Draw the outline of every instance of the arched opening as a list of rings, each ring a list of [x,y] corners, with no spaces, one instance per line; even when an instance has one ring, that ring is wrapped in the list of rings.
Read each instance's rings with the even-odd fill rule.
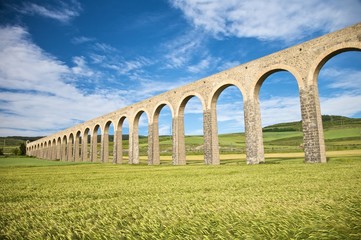
[[[72,132],[69,136],[68,145],[68,154],[67,152],[68,157],[68,161],[74,161],[74,136]]]
[[[48,153],[47,159],[52,160],[53,155],[52,148],[53,147],[51,143],[52,143],[50,139],[48,142],[48,151],[47,149]]]
[[[81,153],[82,157],[82,161],[85,162],[89,161],[90,157],[91,142],[90,129],[88,128],[87,127],[84,131],[82,139],[82,149]]]
[[[81,158],[81,149],[82,139],[81,132],[79,131],[77,131],[75,139],[74,148],[75,148],[74,151],[74,159],[75,161],[79,161]]]
[[[103,161],[106,162],[113,161],[114,143],[114,126],[112,122],[113,121],[108,121],[105,126],[104,131],[104,140],[103,138],[104,144],[103,142],[104,147],[103,152],[104,150],[104,157]]]
[[[97,162],[99,159],[102,160],[101,157],[101,127],[97,124],[94,128],[92,133],[91,148],[91,162]]]
[[[132,164],[148,164],[148,127],[149,123],[147,114],[143,111],[141,111],[136,114],[134,121],[133,129],[134,133],[133,146],[133,155]],[[133,143],[128,143],[131,144]]]
[[[184,124],[180,123],[180,129],[184,128],[183,129],[183,135],[182,133],[179,140],[181,144],[184,143],[184,159],[179,159],[179,164],[204,164],[204,148],[203,125],[203,108],[202,103],[199,97],[194,95],[192,95],[185,98],[182,102],[180,106],[178,116],[183,118],[183,123]],[[181,153],[183,150],[180,150]]]
[[[245,160],[245,141],[244,126],[243,97],[239,88],[231,84],[226,84],[218,89],[213,96],[211,109],[216,109],[217,117],[217,128],[219,152],[220,164],[239,164],[240,162]]]
[[[289,157],[291,152],[293,158],[304,159],[303,147],[303,137],[301,115],[300,100],[297,79],[288,71],[280,69],[276,69],[265,74],[258,82],[256,90],[256,95],[260,102],[261,117],[264,149],[265,155],[268,160],[278,161]]]
[[[58,137],[56,147],[57,148],[56,151],[57,152],[56,155],[56,160],[61,160],[62,158],[62,148],[61,139],[62,138]]]
[[[127,161],[129,161],[129,124],[127,118],[124,116],[119,119],[119,120],[117,124],[117,130],[115,134],[116,150],[114,153],[117,155],[114,158],[114,163],[122,164],[123,163]]]
[[[48,149],[47,146],[47,142],[44,142],[43,149],[43,154],[42,158],[45,159],[47,159],[48,154],[47,156],[48,151],[47,153]]]
[[[170,107],[166,104],[160,104],[155,111],[153,121],[153,144],[154,146],[152,150],[153,152],[153,164],[172,164],[172,148],[173,144],[172,139],[172,113]]]
[[[52,144],[52,160],[56,160],[57,158],[57,150],[56,139],[53,139]]]
[[[65,136],[63,136],[62,145],[61,143],[62,147],[61,159],[62,161],[66,161],[68,160],[67,149],[67,137]]]
[[[348,151],[349,156],[358,155],[355,150],[361,149],[361,72],[361,53],[360,49],[353,49],[348,48],[341,49],[331,53],[323,59],[316,70],[316,85],[318,89],[320,100],[320,107],[322,118],[324,138],[326,147],[326,156],[329,156],[329,152],[333,151],[335,156],[341,151]]]

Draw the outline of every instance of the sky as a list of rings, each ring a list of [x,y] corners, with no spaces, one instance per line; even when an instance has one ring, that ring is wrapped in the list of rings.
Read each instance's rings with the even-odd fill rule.
[[[186,84],[336,30],[361,22],[361,0],[219,0],[110,0],[104,1],[86,0],[32,0],[24,1],[0,0],[0,136],[45,136]],[[347,52],[336,56],[327,62],[321,71],[318,79],[322,114],[344,115],[350,117],[361,117],[361,52]],[[260,97],[262,122],[263,126],[289,121],[301,120],[298,87],[292,75],[286,72],[279,72],[268,77],[261,88]],[[217,103],[218,132],[223,133],[240,132],[244,131],[242,94],[234,87],[228,87],[221,95]],[[185,108],[185,134],[202,134],[202,109],[198,98],[192,98]],[[161,135],[169,135],[171,131],[171,112],[166,106],[160,113],[159,127]],[[140,134],[147,135],[147,116],[143,114],[140,121]]]

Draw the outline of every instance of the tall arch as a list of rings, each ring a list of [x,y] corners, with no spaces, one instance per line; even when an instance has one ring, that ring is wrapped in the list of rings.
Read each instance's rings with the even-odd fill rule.
[[[62,143],[61,137],[59,137],[57,138],[56,149],[56,160],[62,160],[62,147],[61,143]]]
[[[112,157],[113,153],[110,153],[109,149],[111,149],[110,143],[113,142],[113,147],[115,147],[114,144],[114,138],[112,139],[110,139],[110,135],[109,134],[111,125],[112,127],[112,132],[114,132],[114,125],[112,121],[113,120],[108,120],[105,125],[104,128],[104,130],[102,136],[102,161],[105,162],[109,162],[109,158],[110,154]]]
[[[52,158],[50,159],[55,160],[57,159],[57,149],[56,140],[55,137],[52,141]]]
[[[74,161],[78,162],[80,159],[81,147],[82,141],[81,132],[82,131],[78,130],[75,135],[74,148]]]
[[[212,156],[210,157],[212,162],[210,163],[215,164],[220,164],[220,156],[219,151],[220,149],[229,152],[229,151],[233,151],[233,146],[231,147],[221,147],[219,143],[218,118],[217,103],[221,94],[227,89],[233,87],[238,90],[241,95],[240,101],[241,100],[243,105],[243,97],[244,91],[242,87],[235,83],[231,82],[227,83],[224,83],[220,85],[212,92],[210,100],[210,115],[211,121],[210,119],[211,127],[211,142],[212,146],[210,147]],[[242,111],[243,107],[241,105],[239,111]],[[230,105],[235,106],[234,102]],[[234,95],[232,99],[233,100],[235,101],[234,97]],[[241,127],[240,126],[239,131],[241,131]],[[234,111],[233,114],[231,115],[234,115]]]
[[[74,134],[72,133],[70,133],[68,139],[68,145],[67,149],[68,161],[74,161],[74,153],[75,149],[74,147],[75,143],[74,138]]]
[[[91,142],[91,147],[90,158],[91,162],[97,162],[98,160],[98,155],[101,154],[101,151],[98,151],[98,134],[100,131],[100,136],[102,131],[99,124],[96,124],[93,129],[92,133]]]
[[[150,125],[149,122],[149,115],[146,111],[142,109],[137,112],[134,117],[131,125],[130,126],[129,147],[129,163],[132,164],[139,164],[140,147],[139,144],[139,120],[144,113],[147,119],[148,126]],[[150,145],[148,141],[148,143],[148,148]],[[147,135],[148,140],[150,139]],[[148,136],[149,134],[149,129],[148,131]],[[148,155],[148,160],[150,159]]]
[[[182,98],[177,108],[176,107],[175,115],[173,119],[172,127],[173,135],[173,164],[176,165],[185,165],[186,163],[186,153],[184,123],[184,111],[186,106],[188,102],[191,98],[195,97],[200,101],[202,108],[204,114],[205,108],[205,102],[202,96],[197,93],[190,93]],[[204,121],[204,116],[203,119]]]
[[[155,165],[159,165],[160,163],[160,153],[159,132],[159,117],[161,112],[163,108],[167,106],[170,110],[172,119],[174,115],[170,104],[165,102],[158,104],[158,105],[155,109],[152,115],[152,119],[150,129],[149,137],[151,138],[149,142],[150,146],[149,149],[151,151],[149,154],[150,158],[149,160],[149,164]]]
[[[66,161],[68,160],[67,149],[67,137],[68,136],[64,135],[62,141],[62,148],[61,159],[62,161]]]
[[[302,89],[301,94],[301,101],[304,137],[304,141],[305,161],[311,163],[326,163],[326,150],[323,129],[318,87],[318,76],[321,68],[331,58],[341,53],[349,51],[360,51],[361,47],[361,42],[343,42],[345,43],[338,44],[330,48],[326,48],[326,50],[320,53],[311,64],[307,79],[307,88]]]
[[[286,128],[278,127],[264,129],[262,132],[262,138],[263,146],[267,146],[263,151],[270,153],[280,153],[285,151],[292,152],[299,152],[303,150],[299,147],[303,144],[303,136],[301,124],[301,110],[299,93],[300,91],[300,85],[295,74],[285,69],[276,69],[268,72],[259,79],[258,86],[255,95],[260,103],[261,122],[264,123],[260,126],[263,127],[286,122],[299,122],[296,128],[296,124],[295,124]],[[273,141],[268,139],[272,139],[275,134],[280,135],[282,134],[286,143],[273,145]],[[289,142],[285,140],[289,138]]]
[[[81,158],[83,162],[85,162],[89,161],[90,157],[90,149],[89,144],[91,143],[90,138],[90,128],[88,127],[87,126],[83,132],[82,141],[82,145]]]
[[[113,163],[122,164],[124,159],[123,152],[123,126],[126,119],[127,119],[126,116],[121,116],[117,122],[114,135],[114,158]],[[129,134],[128,137],[129,139]]]

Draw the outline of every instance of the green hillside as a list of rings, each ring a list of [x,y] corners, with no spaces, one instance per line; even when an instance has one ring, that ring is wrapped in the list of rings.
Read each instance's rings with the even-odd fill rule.
[[[341,116],[322,116],[323,120],[325,141],[327,150],[336,150],[361,149],[361,118],[349,118]],[[269,126],[263,128],[263,136],[265,151],[266,153],[283,152],[302,152],[303,136],[301,122],[294,122],[282,123]],[[245,137],[244,133],[233,133],[231,134],[219,134],[220,154],[237,153],[245,153]],[[186,136],[185,140],[186,146],[187,154],[203,154],[203,136]],[[27,137],[8,137],[6,138],[0,138],[0,144],[6,143],[1,146],[6,154],[10,154],[12,149],[20,145],[20,143],[28,139],[34,140],[40,137],[31,138]],[[171,136],[160,136],[159,142],[161,155],[172,155],[172,140]],[[140,155],[147,156],[148,140],[147,136],[140,136],[139,142],[140,146]],[[128,143],[128,135],[123,135],[123,143],[124,155],[127,155]],[[110,136],[110,154],[112,154],[113,148],[113,136]],[[98,136],[98,142],[100,142],[100,136]]]

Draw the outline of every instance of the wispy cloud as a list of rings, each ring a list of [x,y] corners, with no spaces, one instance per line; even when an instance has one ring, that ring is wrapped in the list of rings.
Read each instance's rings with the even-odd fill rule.
[[[264,40],[279,40],[290,41],[302,38],[307,34],[318,32],[329,32],[361,21],[361,2],[357,0],[346,0],[342,1],[336,0],[325,1],[319,0],[296,0],[292,1],[282,0],[262,0],[258,1],[238,0],[227,0],[223,1],[213,0],[170,0],[173,6],[182,10],[186,18],[197,28],[201,28],[217,36],[253,37]]]
[[[82,36],[78,36],[80,37],[75,37],[70,41],[74,44],[81,44],[95,41],[96,39],[94,38]]]
[[[67,23],[77,16],[79,16],[81,10],[81,6],[79,2],[78,2],[74,0],[70,2],[72,3],[68,3],[61,1],[59,1],[59,5],[57,6],[53,6],[49,5],[45,6],[34,3],[28,2],[23,3],[23,5],[14,7],[16,10],[24,14],[31,15],[38,15],[44,17],[53,19],[63,23]]]
[[[87,120],[112,111],[129,104],[129,100],[120,92],[116,90],[108,90],[99,91],[89,94],[83,92],[66,79],[70,77],[76,79],[84,75],[92,74],[91,70],[87,69],[86,64],[83,58],[79,57],[74,58],[77,67],[72,68],[59,61],[45,52],[29,40],[29,35],[22,27],[0,27],[0,90],[1,88],[0,100],[2,103],[0,110],[0,135],[43,135],[55,132],[79,122]]]

